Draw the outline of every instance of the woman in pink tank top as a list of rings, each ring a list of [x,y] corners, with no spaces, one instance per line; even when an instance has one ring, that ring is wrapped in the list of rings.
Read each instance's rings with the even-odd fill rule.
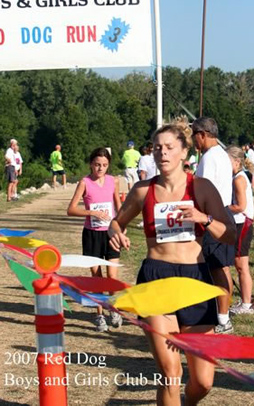
[[[119,194],[119,189],[118,178],[106,174],[111,160],[111,156],[106,148],[97,148],[90,154],[90,163],[91,173],[80,181],[68,208],[67,214],[70,216],[85,217],[82,239],[83,251],[83,255],[97,257],[108,260],[111,262],[119,262],[119,253],[110,246],[107,232],[110,222],[115,215],[115,210],[118,211],[121,205]],[[99,305],[95,322],[98,332],[108,331],[107,323],[102,311],[102,307]],[[111,315],[111,324],[115,327],[121,326],[122,320],[120,315],[113,312]],[[107,266],[107,276],[111,278],[117,278],[117,268],[112,266]],[[102,271],[100,266],[91,267],[92,276],[102,277]],[[78,205],[81,199],[83,199],[83,207]]]

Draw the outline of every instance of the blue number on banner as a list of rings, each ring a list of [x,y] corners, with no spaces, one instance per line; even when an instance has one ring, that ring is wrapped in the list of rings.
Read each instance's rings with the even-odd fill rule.
[[[116,27],[114,30],[114,35],[113,39],[112,37],[109,37],[109,41],[112,42],[116,42],[118,38],[119,34],[120,36],[121,30],[119,27]]]
[[[122,22],[120,18],[113,18],[111,22],[111,26],[108,26],[108,29],[102,36],[100,40],[101,45],[102,45],[106,48],[112,51],[118,51],[118,47],[119,45],[126,36],[130,28],[129,24],[127,25],[123,20]]]

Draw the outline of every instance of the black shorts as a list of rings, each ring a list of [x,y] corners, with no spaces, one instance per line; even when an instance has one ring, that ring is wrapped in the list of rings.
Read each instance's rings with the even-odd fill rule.
[[[238,249],[239,247],[239,240],[240,236],[244,223],[239,223],[241,224],[236,224],[237,232],[237,240],[235,246],[235,255],[240,257],[249,256],[249,253],[251,242],[253,235],[253,226],[251,225],[248,230],[244,237],[241,240],[240,253]]]
[[[15,182],[17,179],[17,177],[15,171],[15,166],[10,165],[5,168],[6,176],[8,182],[11,183]]]
[[[83,255],[101,258],[106,260],[115,259],[120,257],[120,252],[114,250],[109,243],[109,237],[106,231],[97,231],[84,228],[82,235],[82,239]]]
[[[64,175],[65,173],[65,171],[63,170],[54,171],[52,170],[54,176],[60,175]]]
[[[214,239],[208,231],[206,231],[203,238],[203,243],[202,247],[203,253],[205,260],[209,267],[210,271],[212,271],[216,269],[234,265],[235,249],[234,245],[224,244],[226,243],[221,243]]]
[[[164,261],[147,258],[143,262],[137,278],[137,284],[145,283],[150,281],[172,277],[186,277],[205,282],[209,284],[213,284],[211,276],[208,267],[206,263],[196,264],[179,264],[169,263]],[[175,312],[179,326],[211,325],[215,325],[218,323],[217,316],[217,308],[215,298],[201,303],[186,307]]]

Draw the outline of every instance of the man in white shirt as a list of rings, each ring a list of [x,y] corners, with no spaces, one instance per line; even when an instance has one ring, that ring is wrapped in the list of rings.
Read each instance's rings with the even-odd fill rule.
[[[252,162],[253,165],[254,163],[254,152],[252,148],[251,148],[249,144],[247,144],[245,148],[246,148],[246,155],[248,159]]]
[[[223,202],[224,207],[230,206],[232,199],[232,166],[228,155],[218,143],[218,130],[217,123],[212,118],[200,117],[194,121],[192,125],[193,137],[196,147],[201,151],[203,155],[196,171],[196,176],[206,178],[212,182],[219,192]],[[220,243],[212,237],[208,231],[206,231],[203,240],[203,252],[205,259],[209,266],[213,278],[216,285],[224,287],[229,294],[218,297],[218,318],[219,324],[216,328],[216,333],[230,333],[234,330],[229,317],[229,310],[230,300],[233,289],[233,284],[229,266],[234,264],[234,246]]]
[[[147,154],[140,157],[138,168],[139,172],[139,176],[141,180],[143,180],[150,179],[156,175],[156,165],[154,160],[153,151],[153,144],[154,143],[150,142],[147,145]]]
[[[7,189],[7,202],[11,201],[14,194],[16,182],[17,178],[15,168],[16,163],[15,158],[15,154],[14,150],[17,144],[17,140],[11,138],[10,142],[10,146],[7,150],[5,156],[6,163],[5,166],[6,175],[8,184]]]
[[[22,157],[19,151],[19,147],[17,143],[14,147],[15,163],[15,171],[17,179],[16,180],[13,197],[13,200],[18,200],[19,198],[17,191],[18,183],[18,176],[20,176],[22,175],[22,171],[23,161]]]

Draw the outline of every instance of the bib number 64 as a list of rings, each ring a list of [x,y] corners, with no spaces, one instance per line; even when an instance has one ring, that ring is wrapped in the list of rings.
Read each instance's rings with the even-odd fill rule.
[[[175,226],[177,223],[180,228],[182,225],[181,216],[182,218],[182,212],[177,213],[177,214],[176,218],[173,217],[174,213],[173,212],[169,212],[167,215],[167,224],[169,228],[171,228]]]

